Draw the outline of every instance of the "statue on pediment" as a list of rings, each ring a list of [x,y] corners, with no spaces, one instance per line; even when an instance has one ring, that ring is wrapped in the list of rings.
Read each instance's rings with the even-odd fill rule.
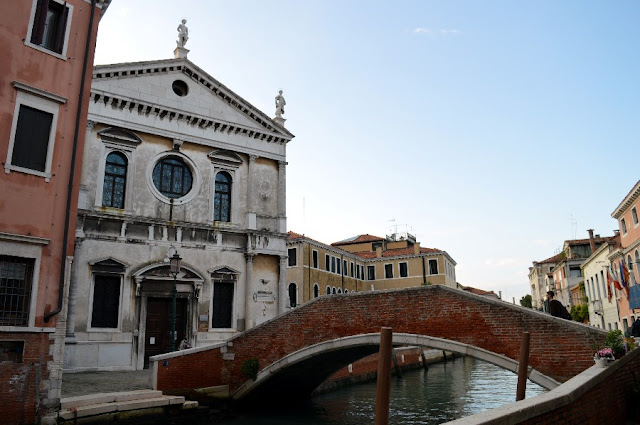
[[[284,113],[284,106],[286,105],[286,101],[282,95],[283,91],[281,90],[280,89],[279,94],[279,95],[275,97],[276,112],[275,113],[276,117],[281,118]]]
[[[177,46],[183,48],[188,40],[189,39],[188,34],[188,29],[186,25],[186,19],[182,19],[181,24],[177,27],[178,35]]]

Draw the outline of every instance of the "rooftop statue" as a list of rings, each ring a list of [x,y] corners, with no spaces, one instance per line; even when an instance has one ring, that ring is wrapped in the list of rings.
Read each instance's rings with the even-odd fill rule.
[[[280,89],[279,94],[279,95],[275,97],[276,112],[275,113],[276,117],[281,118],[282,118],[282,114],[284,114],[284,106],[286,105],[286,101],[282,95],[283,91],[281,90]]]
[[[184,47],[189,38],[188,35],[188,29],[186,25],[186,19],[182,19],[181,24],[177,27],[178,35],[177,46],[181,48],[185,48]]]

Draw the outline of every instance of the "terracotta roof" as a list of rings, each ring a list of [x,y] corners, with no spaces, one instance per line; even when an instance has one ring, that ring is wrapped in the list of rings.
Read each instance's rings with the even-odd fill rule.
[[[496,292],[491,291],[487,291],[477,288],[466,286],[462,286],[462,290],[473,293],[473,294],[485,296],[493,296],[497,298],[498,298],[498,295],[494,293]]]
[[[382,257],[391,257],[400,256],[415,255],[414,247],[391,249],[382,251]],[[370,259],[372,258],[376,258],[376,251],[368,251],[364,252],[359,252],[353,253],[362,258]],[[426,253],[438,253],[442,251],[434,248],[422,248],[421,246],[420,251],[421,254]]]
[[[540,261],[534,262],[538,264],[545,263],[556,263],[562,260],[563,258],[563,252],[562,252],[553,256],[542,261]]]
[[[309,237],[306,236],[289,230],[287,240],[292,241],[290,240],[301,239],[299,238],[305,239],[311,241],[320,245],[327,246],[326,244]]]
[[[334,246],[353,244],[369,242],[380,241],[384,241],[385,239],[380,237],[367,234],[359,235],[340,241],[332,243],[331,245]]]
[[[589,244],[591,239],[587,238],[586,239],[566,240],[565,243],[571,245],[578,245]],[[607,242],[611,237],[594,237],[593,239],[596,244],[603,243]]]

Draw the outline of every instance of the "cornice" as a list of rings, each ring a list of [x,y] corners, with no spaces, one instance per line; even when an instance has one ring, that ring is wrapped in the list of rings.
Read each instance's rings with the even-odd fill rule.
[[[181,72],[197,83],[211,91],[213,95],[223,100],[232,107],[242,112],[264,128],[267,132],[284,134],[283,140],[289,141],[295,136],[285,128],[279,125],[261,111],[187,59],[167,59],[163,60],[105,65],[99,65],[94,68],[93,79],[97,81],[104,79],[128,77],[160,73]]]
[[[21,242],[33,244],[43,245],[47,245],[50,243],[50,239],[32,236],[0,232],[0,240],[4,240],[17,242]]]
[[[627,195],[623,200],[616,208],[612,213],[611,216],[616,219],[619,219],[624,213],[640,196],[640,180],[636,184]]]

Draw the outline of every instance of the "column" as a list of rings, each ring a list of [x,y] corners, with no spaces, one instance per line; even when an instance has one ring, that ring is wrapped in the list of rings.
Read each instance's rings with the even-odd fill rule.
[[[248,229],[252,230],[256,230],[257,222],[255,208],[255,162],[258,156],[254,155],[249,155],[248,169],[247,182],[247,206],[248,210],[246,216],[246,225]]]
[[[282,314],[286,311],[288,304],[288,293],[286,280],[287,260],[288,258],[285,254],[284,256],[280,256],[279,271],[278,297],[278,314]]]
[[[287,233],[286,222],[286,172],[285,174],[286,161],[278,161],[278,231],[281,233]]]
[[[250,296],[247,296],[247,290],[253,279],[253,254],[248,253],[245,254],[246,260],[246,272],[244,285],[238,281],[238,298],[239,302],[237,304],[238,308],[237,331],[244,331],[246,328],[246,312],[250,310]]]

